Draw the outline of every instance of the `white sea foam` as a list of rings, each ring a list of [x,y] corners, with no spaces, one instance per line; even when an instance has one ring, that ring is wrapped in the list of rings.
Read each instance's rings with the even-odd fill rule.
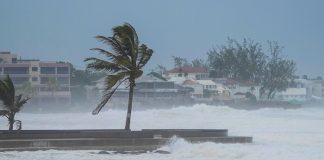
[[[55,151],[57,150],[31,152],[27,151],[23,152],[4,152],[0,153],[0,160],[12,159],[19,160],[50,160],[54,159],[67,160],[74,159],[83,160],[96,159],[94,160],[107,159],[112,159],[116,160],[121,159],[172,159],[209,159],[213,160],[217,159],[226,160],[271,160],[275,159],[296,160],[324,160],[324,107],[303,108],[291,110],[277,109],[262,109],[253,111],[237,110],[223,106],[212,106],[202,104],[189,107],[182,106],[169,109],[154,109],[138,111],[134,111],[132,115],[131,129],[138,130],[148,128],[192,128],[215,129],[229,129],[229,135],[248,136],[253,136],[254,140],[254,144],[222,144],[208,143],[192,144],[187,142],[182,139],[176,138],[168,145],[160,149],[171,152],[171,154],[148,153],[136,155],[128,155],[118,154],[108,155],[94,154],[99,151]],[[113,128],[118,129],[123,128],[127,111],[121,110],[109,110],[92,117],[91,113],[47,114],[32,114],[22,113],[17,115],[17,119],[23,120],[23,129],[109,129]],[[5,129],[7,128],[5,119],[0,119],[0,129]]]

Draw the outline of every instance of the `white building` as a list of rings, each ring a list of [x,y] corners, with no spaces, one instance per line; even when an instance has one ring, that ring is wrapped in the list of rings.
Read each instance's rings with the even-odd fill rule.
[[[218,84],[211,80],[197,80],[189,79],[185,81],[184,81],[182,85],[182,86],[189,87],[193,88],[194,90],[192,93],[192,97],[200,99],[200,98],[219,99],[221,100],[226,99],[226,100],[229,99],[229,90],[225,88],[222,84],[218,83]]]
[[[169,79],[173,77],[185,77],[191,79],[204,79],[208,78],[209,74],[207,70],[203,68],[198,67],[194,67],[186,66],[185,67],[181,67],[175,68],[171,70],[165,72],[163,75],[165,78]]]
[[[195,79],[184,77],[170,77],[168,80],[168,81],[173,82],[176,84],[181,85],[187,80],[193,80]]]
[[[234,80],[225,78],[217,78],[219,79],[215,79],[215,81],[223,84],[225,88],[229,90],[231,98],[234,99],[244,99],[246,98],[245,94],[249,92],[255,96],[257,100],[259,100],[260,94],[260,86],[258,86],[250,82],[240,83]]]
[[[324,81],[322,80],[311,80],[301,79],[297,79],[295,80],[296,86],[294,87],[299,88],[306,88],[307,98],[308,99],[316,99],[316,100],[320,99],[324,99]]]
[[[287,88],[286,91],[278,92],[276,95],[276,99],[286,101],[292,101],[305,102],[307,99],[307,89],[305,88]]]
[[[191,96],[193,98],[200,99],[204,97],[204,87],[203,85],[198,83],[197,81],[190,79],[186,80],[182,83],[182,86],[187,87],[189,87],[193,89],[193,93],[192,91]]]
[[[217,91],[217,87],[216,83],[211,80],[196,80],[197,82],[198,83],[202,85],[203,85],[203,89],[215,91]]]

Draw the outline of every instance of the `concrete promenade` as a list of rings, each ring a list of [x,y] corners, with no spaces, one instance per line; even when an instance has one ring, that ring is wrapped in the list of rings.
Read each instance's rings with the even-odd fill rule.
[[[225,129],[218,130],[200,129],[144,129],[140,131],[110,130],[31,130],[15,131],[11,132],[7,131],[0,131],[0,151],[19,150],[17,151],[28,150],[45,150],[49,149],[66,150],[101,150],[124,151],[149,150],[154,150],[166,144],[170,143],[172,137],[175,136],[183,138],[192,143],[208,142],[223,143],[252,143],[252,137],[240,137],[228,136],[228,131]]]

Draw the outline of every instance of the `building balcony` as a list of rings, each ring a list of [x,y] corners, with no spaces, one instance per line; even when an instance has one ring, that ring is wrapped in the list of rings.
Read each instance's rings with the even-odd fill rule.
[[[10,77],[30,77],[30,74],[9,74]],[[0,76],[3,77],[7,75],[8,74],[1,73]]]
[[[69,97],[71,96],[71,92],[69,91],[57,91],[53,92],[49,91],[39,91],[37,95],[40,96],[56,96],[65,97]]]
[[[0,63],[0,67],[28,67],[28,68],[32,65],[29,63]]]
[[[171,92],[175,93],[178,92],[178,89],[138,89],[139,92],[148,92],[157,93],[166,92],[167,93]]]
[[[41,74],[38,76],[43,77],[70,77],[70,74]]]
[[[70,76],[69,72],[68,74],[56,74],[57,77],[70,77]]]

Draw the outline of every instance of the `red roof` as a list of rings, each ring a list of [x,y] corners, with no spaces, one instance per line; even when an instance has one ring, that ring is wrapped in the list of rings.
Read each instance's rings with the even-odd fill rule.
[[[208,73],[208,71],[206,69],[198,67],[177,67],[179,68],[175,68],[166,72],[167,73]]]

